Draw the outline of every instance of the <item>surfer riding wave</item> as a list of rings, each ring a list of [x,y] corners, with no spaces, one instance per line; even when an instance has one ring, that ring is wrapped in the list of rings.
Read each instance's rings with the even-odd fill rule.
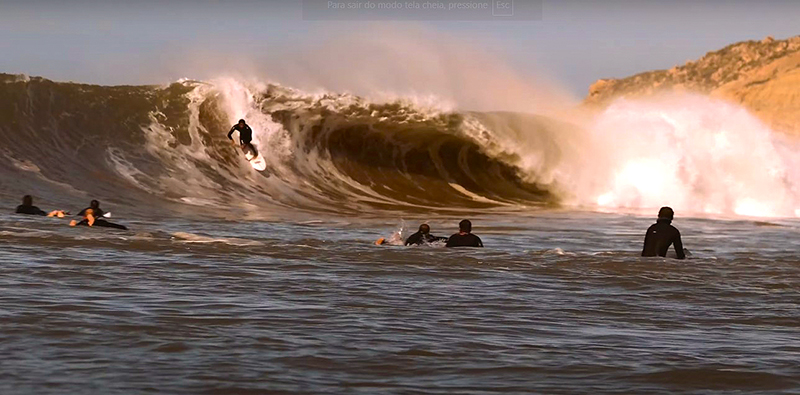
[[[245,119],[240,119],[237,124],[233,125],[229,132],[227,136],[231,140],[234,145],[236,144],[232,136],[235,130],[239,132],[240,147],[244,151],[246,155],[248,152],[254,157],[258,155],[258,152],[251,142],[252,140],[252,130],[249,125],[247,125]]]

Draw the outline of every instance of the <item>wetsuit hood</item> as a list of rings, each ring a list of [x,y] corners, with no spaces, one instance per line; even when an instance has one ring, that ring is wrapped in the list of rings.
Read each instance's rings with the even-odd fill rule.
[[[658,216],[659,220],[663,220],[662,219],[671,221],[674,217],[674,211],[669,207],[662,207],[659,211]]]

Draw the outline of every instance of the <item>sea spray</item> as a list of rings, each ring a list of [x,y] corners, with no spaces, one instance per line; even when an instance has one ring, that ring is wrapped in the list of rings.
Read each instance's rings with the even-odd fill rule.
[[[798,161],[798,152],[786,149],[792,142],[776,134],[742,107],[720,100],[693,94],[663,96],[656,100],[618,100],[601,113],[587,128],[584,146],[577,148],[578,157],[566,159],[562,165],[567,168],[559,182],[569,194],[566,202],[609,209],[620,208],[653,208],[668,205],[685,212],[767,217],[780,216],[793,216],[800,205],[796,188],[800,175],[793,164]]]

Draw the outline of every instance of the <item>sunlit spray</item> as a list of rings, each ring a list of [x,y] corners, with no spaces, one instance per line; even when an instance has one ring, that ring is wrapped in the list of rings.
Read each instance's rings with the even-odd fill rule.
[[[796,186],[800,180],[795,164],[798,160],[797,150],[788,149],[789,141],[782,138],[742,107],[727,102],[698,95],[683,94],[669,96],[654,100],[618,100],[601,113],[586,129],[585,145],[575,148],[574,157],[566,158],[562,164],[562,178],[557,183],[567,191],[566,202],[609,209],[620,208],[653,208],[667,205],[689,212],[751,216],[794,216],[799,202]]]

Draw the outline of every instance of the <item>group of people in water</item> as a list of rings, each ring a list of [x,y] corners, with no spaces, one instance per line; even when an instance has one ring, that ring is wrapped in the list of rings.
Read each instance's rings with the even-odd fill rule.
[[[657,222],[649,227],[646,233],[642,253],[642,257],[653,257],[657,256],[666,257],[670,246],[674,246],[678,259],[685,259],[686,254],[682,244],[680,232],[671,223],[674,217],[674,211],[669,207],[662,207],[659,212]],[[444,243],[446,247],[484,247],[481,238],[472,233],[472,224],[470,220],[464,219],[459,224],[459,231],[449,237],[439,237],[432,235],[430,226],[424,223],[420,225],[417,232],[409,236],[405,241],[404,246],[410,246],[437,243]],[[109,214],[101,209],[99,201],[91,200],[90,206],[80,211],[78,215],[82,220],[71,220],[70,226],[102,227],[127,230],[125,226],[109,222],[102,218]],[[46,212],[33,205],[32,195],[25,195],[22,204],[16,208],[16,213],[34,215],[63,218],[71,213],[61,210],[54,210],[50,212]],[[374,244],[381,245],[388,243],[386,238],[381,238]]]
[[[669,207],[662,207],[659,211],[657,222],[649,227],[647,231],[641,256],[646,257],[666,257],[670,246],[674,246],[678,259],[686,259],[686,253],[683,247],[680,232],[671,223],[674,217],[674,211]],[[430,226],[425,223],[421,224],[417,232],[409,236],[405,241],[404,246],[423,245],[437,243],[444,243],[446,247],[484,247],[481,239],[472,233],[472,222],[466,219],[459,222],[459,232],[449,237],[439,237],[432,235]],[[386,238],[381,238],[376,241],[377,245],[387,244]]]
[[[678,259],[685,259],[685,254],[680,237],[680,233],[671,223],[675,213],[668,207],[663,207],[659,212],[657,223],[651,226],[647,231],[642,253],[643,257],[666,256],[670,245],[674,245]],[[481,239],[472,233],[472,225],[470,221],[465,219],[459,223],[459,232],[447,237],[439,237],[431,235],[431,227],[427,224],[421,224],[417,232],[409,236],[405,241],[405,246],[444,243],[446,247],[484,247]],[[239,132],[239,145],[243,151],[249,152],[254,156],[258,154],[251,142],[253,131],[244,119],[240,119],[237,124],[233,125],[226,136],[236,146],[236,142],[233,138],[233,132]],[[378,245],[388,244],[386,238],[380,238],[374,243]]]
[[[110,222],[104,219],[109,214],[100,208],[100,203],[96,200],[91,200],[90,206],[80,211],[78,215],[81,220],[74,220],[70,221],[70,227],[80,226],[114,228],[115,229],[127,230],[127,227]],[[228,138],[236,145],[232,135],[235,131],[239,131],[239,145],[245,152],[249,152],[253,156],[257,155],[257,151],[252,144],[252,130],[244,119],[240,119],[238,123],[231,128],[228,134]],[[17,207],[15,213],[23,214],[62,218],[70,215],[69,211],[59,210],[55,210],[47,212],[33,205],[33,199],[31,195],[27,195],[23,197],[22,204]]]
[[[483,243],[479,237],[471,233],[472,229],[472,222],[464,218],[459,224],[459,232],[454,234],[449,237],[438,237],[431,235],[431,227],[427,224],[421,224],[417,232],[409,236],[405,241],[405,246],[429,244],[434,243],[445,243],[445,247],[483,247]],[[386,243],[386,240],[382,238],[375,243],[381,245]]]
[[[659,212],[657,222],[648,228],[646,235],[642,252],[642,257],[666,256],[670,246],[674,246],[678,259],[685,259],[686,254],[682,244],[680,233],[671,223],[674,217],[674,211],[669,207],[662,207]],[[459,232],[447,237],[439,237],[431,235],[431,227],[427,224],[421,224],[417,232],[409,236],[405,241],[404,246],[431,244],[436,243],[444,243],[446,247],[483,247],[482,240],[476,235],[472,233],[472,222],[464,218],[459,224]],[[108,215],[99,206],[99,201],[92,200],[89,207],[81,211],[78,215],[82,220],[71,220],[70,226],[104,227],[127,230],[125,226],[112,223],[102,218]],[[227,137],[236,145],[233,135],[235,131],[239,131],[239,146],[244,150],[249,152],[254,156],[258,154],[252,143],[252,130],[243,118],[229,130]],[[16,213],[64,218],[70,213],[60,210],[55,210],[48,213],[33,205],[33,198],[27,194],[23,199],[23,204],[17,207]],[[385,238],[380,238],[375,244],[380,245],[388,243]]]
[[[123,230],[127,230],[127,227],[107,221],[103,218],[109,214],[100,208],[100,202],[97,200],[92,200],[89,206],[79,212],[77,216],[81,218],[80,220],[72,220],[69,225],[73,227],[77,226],[100,227],[111,228]],[[34,215],[61,218],[71,215],[68,211],[60,210],[55,210],[48,212],[42,210],[38,207],[33,205],[33,199],[31,195],[27,195],[23,197],[22,204],[17,207],[15,213],[20,214]]]

